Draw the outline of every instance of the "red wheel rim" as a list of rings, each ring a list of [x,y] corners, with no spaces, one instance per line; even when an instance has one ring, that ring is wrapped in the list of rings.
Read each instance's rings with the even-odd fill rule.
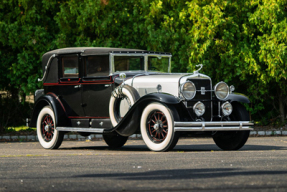
[[[148,133],[152,141],[156,143],[160,143],[164,141],[166,139],[168,132],[168,124],[165,114],[160,111],[152,111],[148,117],[147,128],[148,126]]]
[[[47,114],[43,116],[41,123],[41,131],[43,139],[48,142],[52,140],[54,133],[54,123],[52,117],[48,114]]]

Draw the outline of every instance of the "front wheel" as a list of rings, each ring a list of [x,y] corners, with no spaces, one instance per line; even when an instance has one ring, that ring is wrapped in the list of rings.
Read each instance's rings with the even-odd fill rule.
[[[172,111],[164,105],[159,103],[150,103],[144,110],[142,114],[140,128],[142,137],[145,143],[150,150],[155,151],[167,151],[173,149],[177,142],[179,138],[179,134],[174,132],[174,117],[178,118],[176,111]]]
[[[250,132],[249,130],[247,131],[220,131],[216,133],[213,137],[213,139],[217,146],[223,150],[237,150],[244,146],[244,145],[247,141],[249,137]],[[250,121],[249,115],[247,111],[244,106],[239,103],[235,103],[234,102],[233,107],[234,110],[230,116],[231,121]]]
[[[38,116],[37,123],[37,136],[39,141],[43,148],[48,149],[58,149],[61,144],[63,140],[64,134],[63,132],[60,132],[56,130],[55,119],[54,113],[51,107],[49,106],[45,106],[40,112]]]

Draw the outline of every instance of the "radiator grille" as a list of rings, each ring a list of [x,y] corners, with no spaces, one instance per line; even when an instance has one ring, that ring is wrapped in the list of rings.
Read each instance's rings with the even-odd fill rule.
[[[211,102],[212,96],[212,92],[209,90],[213,89],[211,87],[211,81],[208,79],[192,79],[187,81],[191,81],[195,84],[196,90],[197,90],[196,95],[192,100],[187,102],[188,109],[190,113],[194,119],[197,117],[193,111],[193,105],[199,101],[201,101],[205,106],[206,107],[204,115],[201,117],[203,117],[205,121],[210,121],[212,116],[212,100]],[[204,87],[205,91],[205,94],[201,93],[201,88]]]

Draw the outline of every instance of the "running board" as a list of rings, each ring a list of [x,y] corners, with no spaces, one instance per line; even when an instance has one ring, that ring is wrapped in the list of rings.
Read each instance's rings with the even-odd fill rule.
[[[104,131],[104,129],[102,128],[88,128],[72,127],[56,127],[56,130],[61,131],[69,131],[80,132],[84,132],[99,133],[103,133]]]
[[[238,131],[249,130],[253,130],[254,123],[249,121],[221,121],[219,122],[174,122],[174,130],[177,131]]]

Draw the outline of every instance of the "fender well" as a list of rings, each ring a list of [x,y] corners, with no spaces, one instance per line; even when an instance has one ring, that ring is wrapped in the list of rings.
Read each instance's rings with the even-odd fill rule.
[[[140,121],[141,115],[144,109],[149,103],[153,102],[157,102],[162,103],[168,105],[176,105],[180,103],[180,99],[172,95],[163,93],[150,93],[140,98],[131,108],[122,120],[121,120],[117,126],[112,129],[108,130],[105,130],[105,134],[106,133],[113,131],[117,131],[120,135],[125,136],[129,136],[135,133],[140,127]]]
[[[67,117],[65,110],[58,100],[57,99],[54,94],[50,94],[48,95],[44,95],[39,98],[35,104],[34,107],[31,117],[30,127],[36,127],[36,126],[38,115],[42,109],[44,107],[48,105],[53,109],[55,116],[56,126],[65,126],[69,125],[69,120]]]

